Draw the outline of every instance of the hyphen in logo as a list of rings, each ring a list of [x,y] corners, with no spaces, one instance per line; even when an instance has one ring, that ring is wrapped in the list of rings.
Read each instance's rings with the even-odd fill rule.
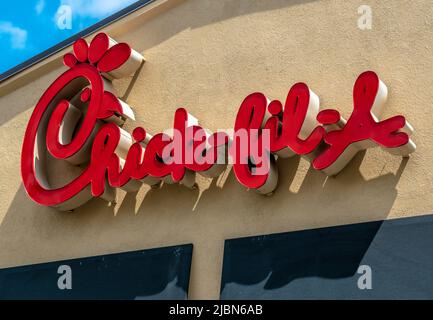
[[[215,177],[222,173],[228,163],[233,164],[234,173],[241,184],[265,194],[272,192],[277,186],[278,175],[275,163],[278,157],[288,157],[300,155],[311,161],[314,168],[330,176],[338,173],[361,150],[378,145],[396,155],[406,156],[415,151],[415,145],[409,137],[413,130],[402,115],[379,121],[387,96],[387,88],[374,72],[368,71],[360,75],[355,83],[353,94],[354,107],[352,114],[347,121],[341,117],[338,111],[330,109],[320,111],[319,97],[303,83],[297,83],[290,89],[284,105],[278,100],[269,101],[263,93],[254,93],[245,98],[238,112],[233,130],[220,130],[214,133],[201,127],[196,119],[181,107],[175,111],[173,129],[151,136],[144,128],[138,127],[130,134],[119,126],[125,121],[135,121],[133,109],[115,95],[111,80],[133,74],[140,66],[144,58],[125,43],[117,43],[101,32],[89,44],[83,39],[77,40],[73,47],[74,54],[69,53],[64,56],[64,63],[69,69],[58,77],[43,94],[36,106],[30,119],[23,142],[21,163],[23,183],[28,194],[36,203],[64,210],[73,209],[88,201],[92,196],[113,201],[115,188],[119,187],[127,191],[137,190],[144,183],[154,186],[162,181],[169,183],[180,183],[192,188],[195,183],[195,171],[207,177]],[[49,180],[46,161],[48,152],[51,157],[63,160],[83,168],[79,175],[61,187],[52,187]]]

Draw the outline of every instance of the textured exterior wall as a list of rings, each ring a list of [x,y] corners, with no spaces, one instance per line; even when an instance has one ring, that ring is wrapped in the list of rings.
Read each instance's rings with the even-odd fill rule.
[[[308,163],[298,157],[279,161],[279,187],[273,196],[266,197],[247,190],[238,183],[232,172],[213,180],[198,177],[199,189],[193,191],[177,185],[165,185],[158,191],[144,187],[136,194],[119,193],[116,206],[109,206],[98,198],[71,213],[63,213],[36,205],[26,195],[20,180],[20,152],[23,135],[33,107],[44,90],[65,69],[61,67],[0,98],[0,151],[2,162],[0,168],[0,267],[11,266],[186,243],[194,243],[190,288],[190,298],[219,298],[224,239],[230,238],[424,214],[432,211],[433,172],[431,168],[433,161],[431,122],[433,94],[430,87],[433,74],[433,8],[430,1],[372,1],[373,17],[373,30],[360,30],[357,26],[357,8],[365,1],[237,0],[188,0],[117,38],[143,53],[147,61],[134,84],[130,78],[114,82],[120,96],[129,93],[126,100],[135,109],[138,121],[128,126],[141,125],[154,134],[172,126],[175,108],[182,106],[198,118],[203,126],[210,129],[232,128],[238,107],[247,94],[260,90],[270,98],[284,100],[289,89],[296,82],[305,81],[320,98],[322,107],[334,107],[347,117],[352,110],[352,88],[357,75],[366,70],[375,70],[388,87],[389,97],[384,116],[404,114],[415,129],[413,137],[418,149],[407,162],[377,148],[358,155],[345,170],[335,177],[328,178],[310,168]]]

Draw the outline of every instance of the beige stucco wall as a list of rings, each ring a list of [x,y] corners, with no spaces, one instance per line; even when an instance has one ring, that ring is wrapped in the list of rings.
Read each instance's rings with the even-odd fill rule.
[[[433,201],[433,149],[432,116],[433,93],[431,86],[433,75],[433,7],[430,1],[411,1],[245,0],[188,0],[117,37],[143,53],[147,61],[134,84],[130,78],[114,82],[121,97],[128,91],[127,102],[135,108],[139,125],[154,133],[172,126],[174,110],[182,105],[199,118],[202,125],[210,129],[231,128],[239,105],[245,96],[254,91],[261,91],[270,98],[284,100],[289,89],[295,82],[304,81],[320,96],[322,107],[334,107],[348,117],[352,107],[352,86],[357,76],[363,71],[371,69],[377,72],[388,87],[390,93],[384,116],[404,114],[415,128],[413,138],[419,149],[406,161],[375,148],[358,155],[350,165],[336,177],[326,179],[324,175],[311,169],[306,161],[297,157],[279,161],[279,187],[273,196],[267,197],[248,191],[237,182],[231,171],[219,179],[210,180],[198,177],[200,190],[191,190],[175,185],[164,185],[159,191],[144,187],[136,194],[119,193],[117,205],[110,207],[104,201],[96,199],[71,213],[63,213],[36,205],[27,197],[20,181],[20,149],[24,131],[33,107],[44,90],[65,68],[61,67],[0,98],[0,267],[10,266],[187,243],[194,243],[189,298],[219,298],[224,240],[230,238],[432,213]],[[357,8],[362,4],[370,4],[373,10],[373,29],[362,31],[357,26]]]

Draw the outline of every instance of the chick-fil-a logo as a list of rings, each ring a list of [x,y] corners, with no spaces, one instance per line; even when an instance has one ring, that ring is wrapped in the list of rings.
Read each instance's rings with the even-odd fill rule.
[[[23,183],[28,194],[36,203],[67,210],[80,206],[93,196],[113,200],[115,187],[129,191],[138,190],[143,182],[153,186],[163,181],[167,183],[180,183],[190,187],[194,186],[196,172],[209,177],[217,177],[230,162],[240,184],[268,195],[276,188],[278,175],[275,163],[278,157],[288,157],[300,155],[311,161],[313,167],[329,175],[335,175],[361,150],[378,145],[393,154],[406,156],[415,151],[416,145],[409,139],[413,129],[402,115],[380,120],[382,111],[387,98],[387,88],[374,72],[368,71],[361,74],[355,82],[353,93],[353,111],[347,122],[335,109],[320,110],[319,98],[305,83],[297,83],[291,87],[284,104],[277,100],[269,101],[263,93],[254,93],[245,98],[239,109],[233,130],[218,131],[214,133],[202,128],[196,119],[183,108],[176,109],[172,130],[152,135],[140,127],[134,128],[132,135],[120,127],[126,120],[135,120],[132,108],[115,95],[111,81],[134,73],[143,61],[143,57],[124,43],[117,43],[105,34],[100,32],[89,44],[82,38],[73,44],[73,53],[64,55],[64,64],[69,68],[56,79],[44,93],[35,107],[24,136],[21,163]],[[52,157],[65,160],[84,169],[79,175],[60,188],[51,187],[46,164],[48,154]]]

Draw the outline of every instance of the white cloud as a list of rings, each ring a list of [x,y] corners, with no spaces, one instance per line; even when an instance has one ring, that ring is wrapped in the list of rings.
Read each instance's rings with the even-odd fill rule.
[[[27,41],[27,31],[18,27],[14,26],[11,22],[5,21],[0,21],[0,38],[4,35],[10,36],[11,42],[11,47],[15,49],[24,49]]]
[[[67,5],[71,7],[72,11],[72,15],[77,15],[85,17],[102,18],[114,13],[133,3],[138,0],[61,0],[59,5]]]
[[[45,7],[45,0],[40,0],[36,3],[35,8],[35,10],[38,15],[40,15],[43,11]]]

